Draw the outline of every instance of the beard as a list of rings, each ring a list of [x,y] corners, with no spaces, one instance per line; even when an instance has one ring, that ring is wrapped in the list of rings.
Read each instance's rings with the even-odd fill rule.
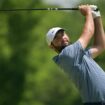
[[[59,47],[56,47],[56,49],[59,53],[66,47],[72,44],[72,42],[69,42],[69,44],[66,44]]]
[[[68,46],[69,45],[64,45],[62,46],[57,48],[58,52],[60,53],[64,48]]]
[[[53,47],[54,47],[56,52],[60,53],[64,48],[73,43],[69,42],[69,44],[65,44],[61,46],[55,46],[52,42]]]

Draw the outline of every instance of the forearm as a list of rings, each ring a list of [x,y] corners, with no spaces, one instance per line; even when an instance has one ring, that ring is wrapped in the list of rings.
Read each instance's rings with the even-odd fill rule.
[[[79,39],[82,44],[83,48],[86,48],[90,41],[93,36],[94,32],[94,22],[91,14],[90,13],[87,17],[86,15],[86,20],[82,33],[80,37],[80,39]]]
[[[94,33],[94,24],[93,20],[92,15],[88,15],[87,17],[86,15],[86,20],[83,30],[82,34],[86,36],[86,38],[88,34],[88,37],[91,37],[89,38],[90,40]]]
[[[100,47],[101,50],[105,49],[105,35],[102,23],[101,17],[98,17],[94,19],[95,29],[94,40],[94,44],[93,45],[97,47]]]

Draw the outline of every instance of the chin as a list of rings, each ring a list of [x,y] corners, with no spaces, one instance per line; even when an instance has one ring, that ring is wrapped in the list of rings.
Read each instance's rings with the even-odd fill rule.
[[[64,48],[68,46],[70,44],[64,44],[64,46],[63,44],[61,48]]]
[[[70,44],[67,42],[62,46],[66,46]]]

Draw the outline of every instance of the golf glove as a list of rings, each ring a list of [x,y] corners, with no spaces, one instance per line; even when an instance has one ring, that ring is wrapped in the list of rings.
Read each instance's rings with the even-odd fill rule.
[[[96,17],[100,17],[101,15],[99,10],[95,11],[98,7],[95,5],[90,5],[90,6],[92,10],[92,15],[95,20]]]

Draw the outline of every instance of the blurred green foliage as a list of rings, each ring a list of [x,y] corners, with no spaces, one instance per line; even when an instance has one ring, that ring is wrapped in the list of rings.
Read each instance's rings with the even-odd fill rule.
[[[73,105],[77,104],[80,105],[81,103],[80,95],[79,95],[78,91],[73,84],[67,75],[56,66],[51,60],[52,58],[55,54],[55,52],[54,52],[48,48],[45,40],[45,36],[48,29],[55,26],[59,26],[65,28],[72,41],[75,41],[79,36],[81,34],[82,28],[84,24],[84,18],[80,13],[79,11],[72,11],[68,12],[64,11],[35,11],[31,12],[27,11],[28,12],[0,12],[0,86],[0,105]],[[0,3],[0,7],[1,9],[16,8],[33,8],[37,7],[41,8],[45,7],[49,7],[50,6],[44,4],[39,0],[31,0],[26,2],[26,0],[1,0]],[[97,0],[97,2],[87,1],[81,1],[80,4],[85,3],[93,3],[97,4],[102,12],[102,18],[104,26],[105,26],[104,15],[105,17],[104,8],[105,3]],[[104,61],[105,59],[105,55],[103,54],[95,60],[105,69]]]

